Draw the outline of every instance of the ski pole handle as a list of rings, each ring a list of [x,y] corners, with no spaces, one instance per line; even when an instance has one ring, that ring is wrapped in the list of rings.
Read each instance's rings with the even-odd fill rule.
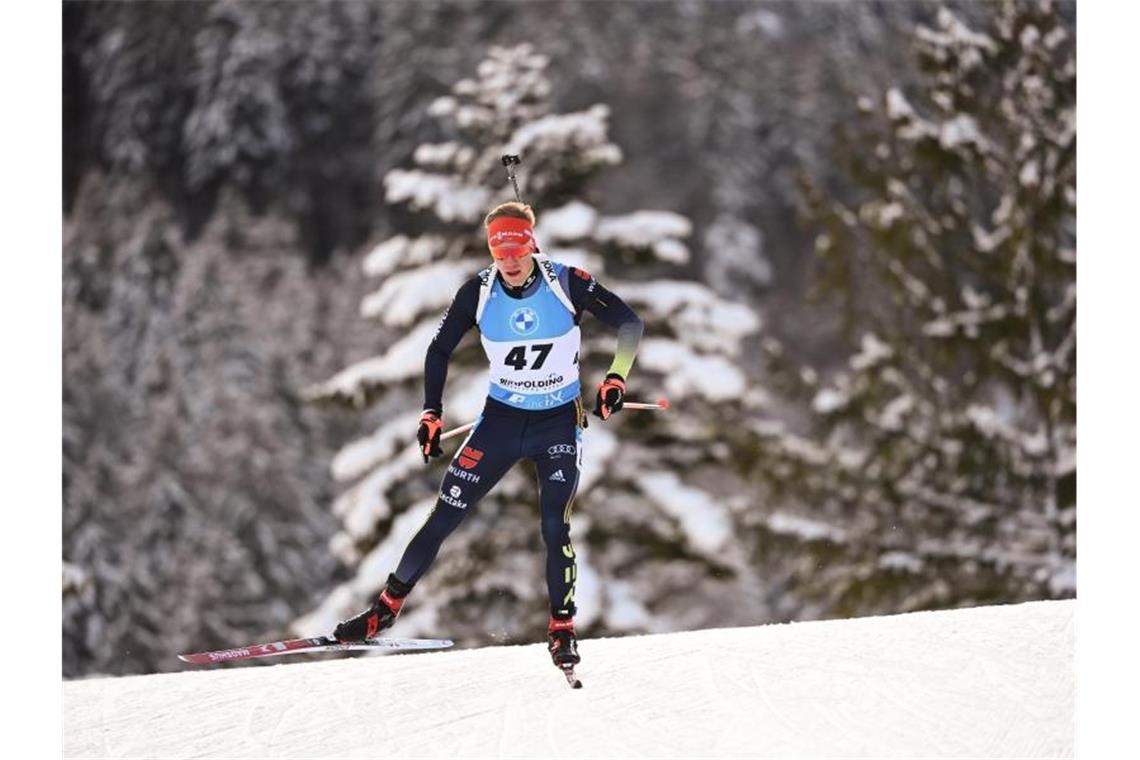
[[[521,156],[510,154],[505,154],[500,158],[503,164],[506,168],[507,174],[513,188],[517,202],[522,203],[516,178],[515,167],[521,163]]]
[[[519,203],[525,205],[520,193],[516,175],[516,167],[521,164],[521,157],[516,154],[505,154],[501,156],[501,161],[506,169],[508,178],[513,188],[516,200]],[[536,239],[534,242],[533,252],[538,253],[542,252]]]

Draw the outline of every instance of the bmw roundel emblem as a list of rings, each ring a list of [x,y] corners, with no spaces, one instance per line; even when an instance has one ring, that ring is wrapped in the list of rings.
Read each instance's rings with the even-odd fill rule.
[[[534,310],[528,307],[520,307],[513,312],[510,318],[510,325],[512,330],[516,333],[522,335],[528,335],[532,333],[537,329],[539,322],[538,317]]]

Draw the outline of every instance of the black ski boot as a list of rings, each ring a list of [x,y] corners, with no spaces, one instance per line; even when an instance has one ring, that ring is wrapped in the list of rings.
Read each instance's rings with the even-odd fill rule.
[[[549,649],[554,665],[560,668],[571,667],[579,663],[581,659],[577,650],[577,642],[573,618],[560,619],[551,617],[548,627],[548,635]]]
[[[411,588],[397,580],[394,575],[390,575],[384,590],[372,606],[355,616],[338,624],[334,632],[334,638],[343,643],[353,643],[375,638],[379,633],[393,625]]]

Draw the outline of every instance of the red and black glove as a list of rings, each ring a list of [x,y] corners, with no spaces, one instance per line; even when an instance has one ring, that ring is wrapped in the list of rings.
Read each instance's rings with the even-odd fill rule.
[[[608,373],[604,382],[600,384],[597,393],[593,413],[604,420],[621,409],[624,403],[625,387],[624,379],[616,373]]]
[[[443,424],[440,414],[433,410],[428,409],[421,414],[417,435],[417,439],[426,465],[432,458],[437,458],[442,455],[441,438]]]

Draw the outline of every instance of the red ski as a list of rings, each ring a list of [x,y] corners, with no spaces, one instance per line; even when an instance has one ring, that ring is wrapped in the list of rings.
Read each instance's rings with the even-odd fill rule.
[[[376,639],[352,643],[343,643],[327,636],[285,640],[214,651],[178,655],[180,660],[193,664],[207,664],[243,660],[290,654],[355,650],[377,651],[404,651],[441,649],[453,646],[454,642],[450,640],[424,639]]]

